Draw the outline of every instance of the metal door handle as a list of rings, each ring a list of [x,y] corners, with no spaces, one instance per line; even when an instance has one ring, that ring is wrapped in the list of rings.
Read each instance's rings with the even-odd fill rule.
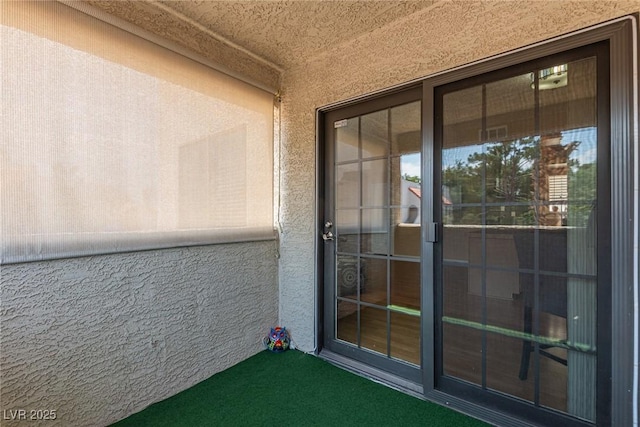
[[[324,223],[324,232],[322,235],[322,237],[325,242],[328,241],[333,241],[334,239],[334,235],[330,230],[333,226],[333,225],[332,221],[328,220]]]

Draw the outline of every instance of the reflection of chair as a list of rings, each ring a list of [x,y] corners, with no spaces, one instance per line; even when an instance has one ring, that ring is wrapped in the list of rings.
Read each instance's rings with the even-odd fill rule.
[[[565,228],[539,230],[539,270],[561,273],[567,273],[567,237]],[[567,319],[567,281],[566,277],[546,275],[539,275],[538,310]],[[533,334],[533,314],[535,294],[534,279],[534,273],[520,273],[520,283],[523,299],[523,333],[528,334]],[[516,248],[520,269],[534,270],[534,230],[522,230],[515,235]],[[535,348],[534,341],[523,340],[523,345],[519,378],[523,380],[527,380],[531,353]],[[567,366],[567,360],[544,350],[554,347],[551,345],[539,344],[539,354]]]

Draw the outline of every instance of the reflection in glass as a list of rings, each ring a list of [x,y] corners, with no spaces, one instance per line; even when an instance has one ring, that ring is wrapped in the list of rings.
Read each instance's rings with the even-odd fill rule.
[[[468,147],[479,143],[479,133],[482,129],[482,119],[483,91],[481,86],[476,86],[466,89],[448,93],[443,96],[443,115],[442,119],[443,141],[443,150],[447,150],[458,147]],[[445,152],[443,152],[443,171],[444,165]]]
[[[336,194],[335,199],[336,209],[353,208],[359,208],[360,192],[360,181],[359,164],[353,164],[338,165],[335,169],[336,177],[336,183],[335,188]]]
[[[362,164],[362,184],[361,188],[362,198],[362,207],[380,207],[387,206],[388,202],[388,162],[385,158],[380,160],[364,161]]]
[[[539,359],[540,365],[540,385],[540,405],[546,407],[562,411],[566,411],[567,406],[568,386],[567,382],[568,374],[566,365],[557,362],[547,357],[543,357]],[[544,350],[563,360],[567,360],[568,356],[568,350],[556,347]]]
[[[420,365],[420,322],[420,318],[419,314],[408,314],[393,312],[390,313],[391,318],[390,329],[390,353],[391,357],[407,361],[416,365]]]
[[[417,101],[337,122],[335,153],[335,238],[336,258],[337,338],[386,356],[403,360],[416,364],[420,363],[420,247],[421,163],[421,102]],[[407,262],[391,258],[400,256],[416,260]],[[387,295],[390,288],[394,290],[394,296]]]
[[[388,209],[363,209],[361,212],[362,219],[361,238],[361,253],[366,254],[372,254],[385,255],[389,252],[388,241]]]
[[[410,206],[406,208],[394,208],[390,210],[392,220],[391,227],[393,239],[392,251],[392,255],[397,256],[401,256],[420,257],[421,251],[421,227],[419,221],[417,220],[418,210]]]
[[[387,261],[384,259],[368,258],[363,258],[361,261],[361,266],[363,278],[363,283],[360,297],[362,301],[379,305],[383,307],[387,307]]]
[[[477,321],[481,320],[481,309],[479,297],[473,295],[468,292],[468,280],[470,273],[468,268],[452,266],[445,266],[443,270],[443,279],[446,286],[443,290],[443,315],[449,317],[473,321]]]
[[[336,295],[340,297],[346,297],[354,299],[358,299],[358,289],[360,286],[360,291],[361,293],[364,286],[364,271],[361,270],[361,267],[358,263],[358,258],[353,256],[339,255],[337,261],[337,266]]]
[[[362,159],[377,157],[386,157],[389,149],[388,120],[388,110],[381,110],[361,117],[361,121]]]
[[[386,355],[388,354],[387,337],[387,326],[388,322],[387,317],[387,310],[368,307],[362,307],[361,312],[360,337],[361,342],[360,343],[361,347]]]
[[[334,227],[336,234],[336,243],[337,251],[339,252],[358,253],[358,242],[360,223],[360,209],[344,209],[335,211],[335,222]]]
[[[408,207],[412,206],[418,210],[415,217],[410,222],[419,222],[419,211],[421,195],[421,156],[418,154],[411,154],[398,157],[391,158],[391,172],[392,176],[391,183],[391,205],[396,206]]]
[[[484,192],[486,204],[494,202],[510,205],[520,202],[527,202],[531,199],[532,181],[532,172],[539,149],[537,138],[525,137],[518,139],[508,140],[496,143],[488,143],[484,145],[484,153],[480,155],[469,156],[470,163],[475,166],[476,171],[482,171],[485,177]],[[508,223],[513,217],[501,218]]]
[[[537,70],[443,95],[441,188],[442,192],[443,316],[444,372],[450,375],[591,421],[595,420],[597,254],[596,229],[597,151],[595,58],[569,62],[567,84],[547,89],[530,80]],[[468,343],[478,339],[475,358],[469,358]]]
[[[336,326],[336,338],[353,344],[357,344],[358,313],[357,304],[342,300],[337,300],[336,309],[336,317],[337,321]]]
[[[390,304],[400,309],[420,310],[420,262],[398,261],[393,260],[391,266]]]
[[[483,351],[482,340],[482,332],[478,330],[468,328],[444,322],[442,327],[443,333],[443,373],[475,384],[482,384],[482,355]]]
[[[357,117],[345,121],[341,121],[341,126],[335,129],[336,151],[336,162],[340,163],[347,161],[357,160],[359,156],[359,118]]]
[[[391,108],[390,112],[391,124],[391,155],[395,155],[421,152],[421,101],[411,103]]]
[[[487,388],[511,395],[530,401],[534,401],[534,390],[533,383],[523,385],[521,381],[517,380],[517,365],[506,363],[505,357],[512,357],[519,361],[519,354],[522,348],[522,340],[498,334],[487,334],[486,355],[486,384]]]

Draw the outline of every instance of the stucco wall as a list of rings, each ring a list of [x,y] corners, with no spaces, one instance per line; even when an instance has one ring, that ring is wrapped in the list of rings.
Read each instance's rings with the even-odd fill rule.
[[[431,7],[414,14],[321,54],[299,67],[286,72],[283,79],[282,178],[281,244],[280,275],[280,322],[292,330],[301,349],[310,350],[314,349],[314,302],[315,288],[314,265],[314,241],[321,218],[315,221],[316,207],[315,179],[316,171],[316,133],[315,110],[322,106],[406,82],[596,24],[640,10],[640,1],[551,1],[437,2]]]
[[[261,339],[278,320],[276,241],[266,241],[130,253],[2,266],[0,283],[0,369],[2,373],[0,407],[9,417],[9,410],[56,410],[57,421],[41,421],[41,425],[86,426],[106,425],[142,409],[152,403],[170,396],[262,350]],[[27,423],[2,420],[1,425],[27,425]]]

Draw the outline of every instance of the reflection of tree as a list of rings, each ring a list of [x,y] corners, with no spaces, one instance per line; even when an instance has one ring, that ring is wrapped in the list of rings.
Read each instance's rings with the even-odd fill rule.
[[[597,168],[595,163],[589,163],[581,165],[576,160],[570,169],[568,179],[570,183],[569,188],[569,199],[576,202],[569,204],[569,225],[576,226],[586,226],[593,204],[596,199],[596,176]]]
[[[486,177],[486,193],[488,201],[496,201],[513,202],[527,200],[530,194],[533,160],[538,156],[537,139],[530,137],[491,144],[484,153],[475,153],[469,156],[469,163],[479,170],[484,166]]]
[[[483,151],[470,154],[466,161],[458,160],[443,170],[443,185],[448,188],[453,203],[480,203],[484,201],[490,203],[502,202],[506,203],[525,202],[531,198],[532,178],[532,173],[538,151],[537,139],[532,137],[488,144]],[[469,207],[462,209],[453,209],[453,220],[457,223],[480,223],[483,210],[480,208]],[[487,223],[514,223],[517,218],[499,210],[485,212]],[[531,215],[527,205],[523,204],[523,208],[511,210],[519,217],[524,218]]]
[[[539,137],[526,137],[519,139],[485,144],[484,150],[469,154],[466,161],[458,160],[444,168],[442,174],[444,191],[449,194],[454,207],[448,207],[448,214],[452,214],[454,223],[473,224],[480,224],[484,213],[486,224],[545,224],[545,216],[549,208],[548,175],[566,175],[570,190],[569,199],[587,203],[578,202],[573,208],[575,213],[581,212],[579,221],[584,221],[590,211],[590,201],[595,199],[595,165],[591,164],[580,165],[577,159],[570,159],[568,155],[578,147],[579,142],[573,142],[567,145],[541,146]],[[499,206],[455,208],[461,203],[468,204],[479,204],[484,203],[497,203]]]

